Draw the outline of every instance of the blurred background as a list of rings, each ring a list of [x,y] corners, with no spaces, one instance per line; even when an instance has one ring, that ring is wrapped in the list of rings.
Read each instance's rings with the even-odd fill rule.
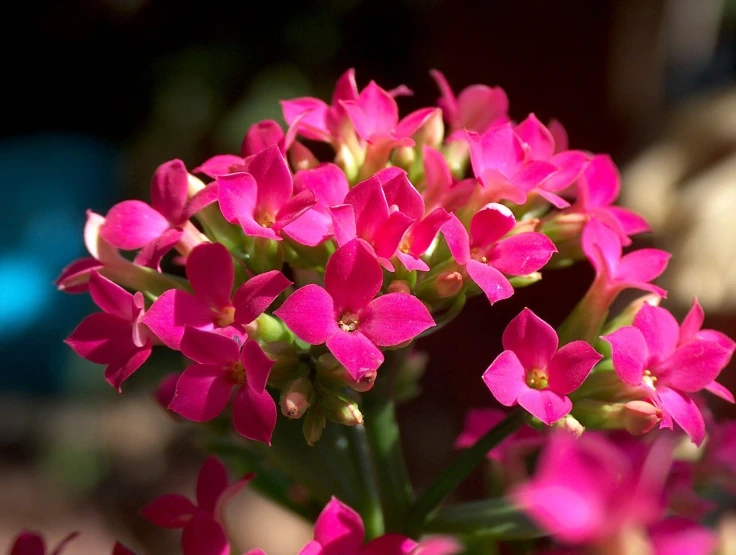
[[[640,240],[674,251],[673,263],[661,284],[671,291],[666,306],[681,316],[696,293],[707,310],[707,325],[736,336],[736,0],[499,1],[329,0],[302,3],[150,0],[60,0],[16,4],[2,34],[4,74],[0,182],[4,203],[0,260],[0,553],[22,527],[42,530],[52,544],[74,529],[82,532],[69,554],[106,554],[117,537],[142,554],[178,553],[178,533],[160,533],[136,514],[143,505],[162,491],[191,492],[203,455],[192,442],[189,428],[175,423],[150,400],[150,390],[164,372],[182,368],[182,360],[158,356],[126,384],[126,395],[119,395],[102,379],[102,369],[78,358],[61,342],[93,307],[88,297],[59,294],[51,283],[66,263],[84,254],[82,231],[87,207],[101,213],[123,198],[147,197],[152,171],[163,161],[180,157],[190,168],[219,152],[237,152],[246,127],[261,118],[281,119],[279,99],[307,95],[329,98],[336,78],[348,67],[356,67],[359,87],[374,79],[387,89],[406,83],[416,95],[398,100],[403,112],[432,104],[439,95],[427,71],[440,68],[457,91],[474,82],[503,86],[511,99],[511,117],[522,120],[532,110],[543,122],[555,116],[567,127],[572,147],[611,154],[624,172],[623,202],[650,218],[656,236]],[[568,270],[546,273],[544,280],[490,310],[478,297],[453,324],[420,346],[431,355],[421,397],[401,408],[404,443],[415,484],[421,488],[447,463],[466,408],[489,406],[492,399],[478,377],[500,350],[500,331],[526,305],[552,324],[559,323],[583,293],[593,274],[585,263]],[[311,531],[294,517],[273,517],[275,509],[247,493],[230,515],[244,549],[253,545],[253,533],[271,555],[294,553]],[[732,407],[712,398],[712,407],[720,416],[736,416]],[[733,390],[736,380],[734,364],[721,380]],[[470,496],[475,486],[471,482],[458,495]]]

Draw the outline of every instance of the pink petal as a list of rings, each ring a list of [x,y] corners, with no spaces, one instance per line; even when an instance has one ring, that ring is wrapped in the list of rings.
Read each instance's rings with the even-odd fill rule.
[[[119,203],[112,207],[106,216],[105,222],[100,229],[100,234],[104,240],[116,247],[125,250],[133,250],[138,249],[162,235],[171,225],[165,217],[148,205],[138,200],[130,200]]]
[[[118,285],[95,272],[90,275],[89,286],[89,292],[95,304],[105,312],[119,317],[124,320],[131,322],[136,318],[138,311],[133,302],[133,295]]]
[[[240,359],[245,370],[248,387],[252,389],[256,394],[261,394],[265,389],[271,369],[275,363],[275,361],[266,356],[256,340],[248,340],[244,345],[240,355]]]
[[[94,258],[86,258],[75,260],[64,268],[61,273],[55,281],[58,290],[73,294],[86,292],[89,288],[88,283],[90,275],[95,271],[104,267],[104,265]]]
[[[464,551],[464,545],[454,538],[447,536],[437,536],[423,539],[416,545],[414,549],[410,551],[410,555],[454,555]],[[415,542],[408,539],[403,545],[404,549]]]
[[[120,393],[122,383],[144,364],[149,357],[152,351],[152,345],[149,343],[142,347],[138,348],[129,355],[112,362],[106,368],[104,374],[106,381]]]
[[[567,131],[560,121],[554,118],[549,121],[548,126],[547,126],[554,139],[556,152],[566,151],[569,147],[569,143]]]
[[[328,261],[325,272],[325,288],[334,301],[335,308],[340,312],[350,311],[356,313],[367,305],[376,295],[381,288],[383,276],[380,266],[373,255],[362,240],[356,239],[337,249]]]
[[[554,175],[557,171],[557,167],[549,162],[537,161],[530,161],[523,165],[517,173],[513,175],[511,180],[516,187],[520,189],[523,193],[528,193],[543,184],[546,180]],[[511,201],[514,198],[510,197]]]
[[[700,446],[705,438],[706,429],[704,420],[701,413],[693,399],[674,390],[667,387],[659,387],[657,390],[657,396],[662,407],[666,412],[687,434],[696,445]]]
[[[323,548],[318,542],[314,541],[310,541],[299,551],[298,555],[323,555]]]
[[[515,226],[516,222],[512,212],[507,207],[497,203],[489,203],[482,208],[472,217],[470,225],[471,245],[474,247],[478,246],[485,247],[492,245],[508,233]]]
[[[563,151],[553,156],[550,161],[554,165],[558,168],[557,172],[550,176],[539,186],[546,191],[555,192],[560,192],[566,189],[576,181],[587,165],[590,158],[589,154],[579,151]]]
[[[185,326],[191,326],[199,329],[208,330],[213,329],[215,316],[211,309],[196,297],[184,291],[176,289],[172,289],[163,293],[153,304],[140,321],[147,326],[165,345],[172,349],[179,350]]]
[[[141,515],[158,527],[170,529],[184,527],[197,511],[197,507],[188,499],[180,494],[166,494],[157,498],[144,507],[141,511]]]
[[[246,220],[253,220],[257,199],[258,186],[253,176],[248,173],[241,172],[217,176],[218,197],[219,205],[223,215],[228,222],[233,223],[238,223],[241,219]]]
[[[471,85],[462,90],[457,98],[459,113],[459,124],[456,128],[464,128],[475,131],[482,132],[495,122],[506,118],[509,105],[508,97],[501,87],[489,87],[485,85]]]
[[[584,341],[572,341],[561,348],[555,353],[547,366],[547,373],[549,377],[548,388],[561,395],[567,395],[574,391],[585,381],[592,369],[603,357]]]
[[[474,174],[485,186],[489,186],[484,175],[487,170],[494,170],[506,177],[511,177],[520,169],[525,159],[525,155],[521,140],[514,132],[509,123],[492,128],[482,135],[472,132],[467,132],[467,137],[470,147],[470,153],[471,163]]]
[[[235,316],[235,322],[242,325],[246,325],[252,322],[265,311],[282,292],[292,283],[277,269],[252,277],[237,290],[233,298],[233,305],[236,309]]]
[[[251,125],[246,132],[241,148],[241,153],[244,158],[254,155],[274,145],[280,148],[284,138],[284,133],[280,125],[275,120],[262,120]]]
[[[518,402],[521,406],[531,414],[546,424],[551,425],[555,422],[569,413],[572,408],[572,403],[568,397],[559,394],[549,389],[539,390],[529,388],[519,395]]]
[[[85,318],[65,341],[78,355],[92,362],[99,364],[109,364],[113,362],[122,362],[132,355],[138,349],[133,342],[132,335],[132,328],[130,323],[116,316],[105,313],[95,313]]]
[[[292,293],[274,314],[283,320],[284,322],[295,335],[304,341],[312,345],[317,345],[323,343],[339,329],[337,325],[334,302],[328,291],[317,285],[311,284],[303,287]]]
[[[337,165],[330,163],[326,163],[314,168],[297,172],[294,176],[294,183],[295,191],[301,191],[307,189],[314,192],[318,200],[317,208],[322,208],[343,204],[345,197],[349,190],[349,184],[346,175]]]
[[[452,213],[450,219],[442,226],[441,231],[447,243],[449,249],[453,257],[459,264],[463,265],[467,264],[470,258],[470,237],[462,222]]]
[[[658,555],[708,555],[716,552],[719,544],[719,538],[715,532],[706,527],[681,517],[671,516],[653,525],[649,530],[649,535],[654,552]]]
[[[615,273],[616,279],[627,284],[636,284],[647,283],[660,276],[666,268],[671,257],[671,253],[656,249],[642,249],[628,253],[623,256]]]
[[[533,232],[524,232],[506,238],[496,243],[488,254],[489,263],[503,273],[517,276],[526,275],[539,270],[548,262],[557,249],[552,241],[546,236],[541,233]]]
[[[181,160],[175,159],[160,165],[156,170],[153,177],[151,187],[151,206],[168,220],[173,225],[179,225],[185,221],[184,210],[188,197],[188,173],[184,164]]]
[[[454,94],[450,86],[442,72],[433,69],[429,73],[435,81],[442,95],[438,102],[438,104],[442,109],[447,121],[451,124],[453,129],[467,127],[474,130],[478,130],[471,126],[463,125],[464,122],[460,121],[458,105]]]
[[[414,223],[407,232],[410,239],[410,247],[409,252],[416,256],[420,256],[428,250],[435,238],[441,227],[450,220],[450,214],[443,208],[439,207],[432,211],[422,220]]]
[[[653,306],[645,302],[634,318],[633,325],[640,330],[646,341],[650,357],[649,364],[653,365],[667,359],[674,353],[679,337],[679,326],[673,315],[664,308]]]
[[[394,256],[396,256],[404,267],[409,271],[429,271],[429,266],[420,258],[416,255],[412,254],[406,254],[397,249]]]
[[[395,206],[402,212],[409,217],[416,220],[421,219],[424,215],[424,203],[421,196],[414,186],[410,183],[406,174],[402,173],[384,183],[383,188],[388,206]]]
[[[286,162],[278,146],[273,145],[247,159],[247,171],[255,180],[257,184],[257,211],[265,213],[275,215],[292,196],[293,186],[292,177]]]
[[[199,508],[204,511],[213,516],[218,499],[228,486],[229,482],[227,471],[223,463],[216,456],[209,456],[202,466],[199,472],[196,485],[196,497]]]
[[[651,231],[651,229],[645,218],[630,210],[622,207],[614,206],[610,206],[607,210],[618,222],[626,235],[634,235]]]
[[[332,105],[337,107],[339,100],[357,100],[359,96],[355,78],[355,70],[351,67],[342,74],[336,83],[332,99]]]
[[[190,420],[197,422],[206,422],[218,416],[224,409],[230,399],[234,384],[228,373],[221,365],[204,364],[196,364],[187,368],[178,380],[175,394],[169,406],[171,410]]]
[[[417,547],[418,543],[410,538],[399,534],[386,534],[368,542],[359,552],[359,555],[408,555]],[[424,551],[420,553],[428,554]]]
[[[621,258],[622,250],[621,243],[619,238],[614,231],[596,220],[590,220],[583,229],[581,242],[583,251],[586,256],[593,266],[598,275],[611,275],[617,267]]]
[[[504,349],[512,351],[516,354],[524,369],[529,370],[546,368],[558,348],[558,336],[552,327],[537,316],[530,309],[526,308],[511,321],[504,331],[502,338]]]
[[[694,339],[677,347],[673,354],[657,366],[657,375],[662,384],[684,392],[697,392],[711,384],[730,360],[731,353],[716,343],[700,339]]]
[[[362,519],[358,513],[335,497],[332,497],[330,501],[321,512],[315,524],[314,533],[314,540],[323,546],[323,555],[351,555],[359,553],[364,541],[365,531]]]
[[[359,96],[358,102],[365,118],[365,128],[363,131],[366,135],[362,135],[360,130],[356,127],[356,131],[366,140],[370,139],[374,135],[385,134],[393,131],[399,119],[398,114],[398,106],[392,96],[373,81],[371,81],[361,92]]]
[[[485,293],[491,304],[510,297],[514,294],[514,290],[507,278],[493,267],[475,260],[470,260],[466,265],[466,269],[470,277],[480,288]]]
[[[549,192],[541,189],[538,189],[534,192],[546,200],[555,207],[561,209],[571,206],[568,201],[554,193]]]
[[[220,310],[230,306],[230,299],[234,281],[234,268],[231,254],[225,246],[220,243],[204,243],[195,247],[187,257],[186,274],[197,297],[209,307],[215,310]]]
[[[719,383],[714,381],[710,384],[706,385],[704,389],[726,401],[732,403],[732,404],[736,402],[733,393],[729,391],[726,387]]]
[[[112,555],[137,555],[133,551],[123,545],[119,542],[116,542],[113,547]]]
[[[336,358],[348,371],[355,380],[359,380],[367,373],[377,370],[384,360],[382,353],[368,338],[358,331],[351,333],[339,330],[327,339],[326,344],[328,348]]]
[[[161,235],[145,245],[135,258],[134,263],[160,272],[160,264],[163,257],[175,247],[180,240],[184,233],[180,228],[170,228]]]
[[[294,241],[300,244],[311,247],[319,245],[334,235],[334,231],[331,217],[314,209],[305,212],[294,221],[283,228],[281,231]]]
[[[270,394],[264,390],[259,392],[248,386],[240,387],[233,401],[233,421],[236,431],[245,438],[262,442],[270,446],[272,434],[275,427],[277,416],[276,404]]]
[[[368,242],[372,242],[381,226],[389,218],[389,208],[380,180],[375,176],[356,185],[345,197],[345,203],[353,206],[355,217],[357,234]]]
[[[482,376],[484,382],[498,402],[505,406],[512,406],[516,404],[517,400],[528,388],[526,381],[526,372],[517,355],[513,351],[507,350],[499,355],[487,369]]]
[[[692,307],[691,308],[683,320],[679,332],[679,342],[683,343],[693,338],[701,329],[704,321],[704,312],[696,297],[694,298]]]
[[[240,356],[240,350],[237,342],[230,338],[214,333],[187,326],[184,331],[180,346],[182,354],[194,361],[201,364],[224,366],[228,366],[239,360]]]
[[[530,114],[526,119],[516,126],[514,130],[525,144],[529,147],[532,158],[538,160],[549,160],[553,155],[555,151],[555,143],[552,135],[548,129],[538,120],[534,114]]]
[[[395,137],[411,137],[423,125],[439,111],[435,108],[424,108],[412,112],[403,118],[396,124],[395,133]]]
[[[208,185],[203,189],[196,193],[187,203],[184,209],[184,219],[189,219],[200,211],[218,200],[218,192],[217,181]]]
[[[583,173],[579,189],[587,206],[592,207],[607,206],[613,203],[619,195],[620,187],[620,177],[617,168],[609,156],[605,155],[596,155],[590,161]]]
[[[327,208],[333,223],[335,238],[339,246],[341,246],[357,237],[355,212],[352,205],[347,204]]]
[[[625,326],[602,338],[611,345],[612,359],[615,371],[624,383],[634,386],[641,385],[643,374],[649,359],[649,352],[645,337],[638,328],[631,326]]]
[[[229,174],[237,171],[244,171],[244,161],[242,157],[229,154],[220,154],[212,157],[196,168],[191,171],[194,173],[201,173],[209,177],[214,179],[219,176]],[[236,170],[233,168],[240,168]]]
[[[390,293],[381,296],[370,302],[360,314],[360,321],[358,329],[377,346],[394,346],[414,338],[427,329],[435,325],[434,320],[425,306],[418,298],[402,293]]]
[[[371,136],[372,125],[371,124],[366,117],[358,101],[344,101],[340,100],[339,105],[346,114],[353,126],[357,135],[364,140],[368,140]]]
[[[392,257],[396,251],[405,233],[415,220],[410,218],[401,212],[396,211],[391,213],[389,217],[376,235],[372,245],[377,257],[388,259]]]
[[[46,547],[43,539],[40,535],[26,531],[22,531],[16,538],[13,544],[9,555],[46,555]]]
[[[220,524],[208,517],[204,516],[197,516],[184,527],[182,538],[183,555],[230,555],[230,546],[226,535]]]
[[[294,196],[282,205],[276,216],[276,221],[273,225],[273,230],[278,231],[296,220],[316,204],[317,198],[311,190],[304,190]]]

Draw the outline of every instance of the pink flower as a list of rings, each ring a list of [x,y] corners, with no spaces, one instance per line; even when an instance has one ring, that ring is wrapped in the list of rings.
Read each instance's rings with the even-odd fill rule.
[[[280,317],[299,338],[312,345],[326,343],[327,347],[356,380],[379,367],[384,359],[379,347],[395,346],[409,340],[435,324],[425,306],[415,297],[402,293],[390,293],[376,297],[382,286],[382,272],[380,266],[363,240],[356,239],[342,246],[335,252],[327,263],[323,288],[317,285],[306,285],[292,294],[274,314]]]
[[[459,219],[453,216],[442,228],[449,248],[456,261],[464,267],[470,277],[484,292],[492,304],[513,295],[513,287],[504,274],[516,276],[527,275],[542,268],[557,250],[553,242],[543,234],[535,232],[523,232],[505,237],[516,226],[516,221],[511,211],[501,204],[490,203],[479,210],[470,221],[470,235]]]
[[[142,320],[159,338],[168,347],[178,350],[186,326],[208,331],[236,326],[235,332],[242,335],[244,326],[254,321],[291,283],[281,272],[275,270],[254,276],[246,282],[231,296],[234,280],[234,268],[231,254],[221,243],[208,243],[197,246],[189,255],[186,266],[186,274],[195,294],[178,289],[169,289],[155,301]]]
[[[509,103],[507,95],[501,87],[490,87],[480,84],[468,86],[456,97],[443,74],[436,69],[429,72],[437,84],[442,96],[437,102],[440,107],[453,132],[466,129],[474,132],[482,133],[494,124],[501,123],[508,121],[508,111]]]
[[[204,463],[199,473],[196,488],[196,505],[181,494],[166,494],[159,497],[141,509],[141,514],[156,526],[169,529],[183,528],[182,545],[184,555],[229,555],[231,551],[224,525],[224,508],[227,502],[246,486],[254,475],[250,474],[230,484],[225,466],[216,458],[211,456]]]
[[[151,206],[139,200],[128,200],[117,204],[111,208],[100,231],[102,238],[113,246],[125,250],[133,250],[142,249],[134,259],[137,264],[157,269],[163,256],[182,241],[182,254],[187,254],[190,247],[202,241],[202,236],[188,221],[191,216],[216,199],[206,189],[191,199],[188,198],[188,172],[181,160],[173,160],[160,165],[154,174],[151,187]]]
[[[693,521],[680,517],[673,516],[658,522],[649,528],[649,534],[654,553],[658,555],[710,555],[714,553],[719,543],[719,538],[713,531]]]
[[[479,439],[507,417],[507,412],[494,408],[481,408],[479,409],[469,409],[466,414],[463,429],[460,435],[456,438],[454,448],[459,449],[472,447]],[[540,446],[543,442],[544,436],[537,430],[528,426],[524,426],[509,436],[488,452],[487,458],[507,464],[510,460],[517,460],[516,453],[526,453]]]
[[[397,534],[388,534],[375,539],[364,545],[365,531],[363,522],[359,514],[350,507],[333,497],[320,514],[315,524],[314,540],[310,542],[300,551],[299,555],[449,555],[461,552],[462,546],[452,539],[443,537],[430,538],[418,543],[410,538]]]
[[[298,219],[318,201],[310,190],[305,190],[294,196],[292,175],[281,152],[277,146],[271,146],[245,160],[246,171],[217,176],[218,198],[222,214],[228,222],[239,224],[247,236],[260,237],[275,240],[281,240],[280,231],[290,224],[298,228],[301,223]],[[308,221],[303,224],[308,226]]]
[[[612,205],[619,196],[621,184],[618,170],[608,155],[597,155],[592,158],[580,176],[577,186],[578,195],[577,200],[570,212],[577,212],[586,214],[591,218],[603,223],[615,232],[622,245],[629,245],[631,241],[628,236],[649,231],[650,227],[643,217],[628,209]]]
[[[573,406],[567,395],[579,387],[602,356],[584,341],[572,341],[558,350],[558,337],[554,329],[527,308],[511,321],[503,333],[502,341],[505,350],[496,358],[483,375],[484,382],[496,399],[504,406],[520,405],[544,423],[550,425],[569,413]]]
[[[632,386],[641,386],[664,411],[664,419],[659,426],[672,428],[674,419],[698,446],[705,438],[705,424],[701,413],[691,395],[710,385],[729,361],[733,351],[725,348],[719,341],[710,336],[699,336],[692,333],[692,320],[686,323],[684,340],[681,342],[681,329],[674,317],[667,310],[644,303],[634,319],[633,325],[621,328],[602,338],[610,343],[614,368],[623,382]]]
[[[265,389],[270,371],[275,362],[268,358],[255,340],[246,340],[241,349],[240,339],[236,335],[233,339],[187,326],[180,345],[182,353],[197,363],[186,369],[179,379],[169,408],[187,419],[197,422],[205,422],[217,417],[224,409],[232,395],[233,389],[237,389],[233,402],[233,422],[236,430],[246,438],[270,444],[277,417],[276,406],[272,397]]]
[[[617,234],[607,226],[594,219],[586,224],[582,234],[582,249],[596,271],[596,279],[603,295],[612,299],[621,291],[628,288],[634,288],[652,292],[662,297],[666,297],[666,291],[650,282],[662,274],[666,267],[671,254],[658,249],[645,248],[634,251],[622,256],[622,244]]]
[[[422,194],[425,205],[425,214],[440,207],[445,208],[448,212],[452,212],[465,205],[471,196],[477,184],[476,179],[466,179],[458,182],[453,177],[448,164],[443,155],[435,149],[427,145],[423,145],[423,158],[425,177],[425,184]]]
[[[47,555],[45,542],[41,535],[28,531],[22,531],[16,538],[8,555]],[[70,534],[65,538],[54,548],[47,554],[49,555],[61,555],[65,550],[68,544],[79,535],[77,531]]]
[[[123,382],[135,372],[150,356],[154,338],[142,321],[145,315],[143,294],[138,292],[133,295],[107,279],[94,272],[90,275],[89,288],[92,299],[103,312],[93,314],[85,318],[65,341],[79,356],[94,363],[107,365],[104,374],[107,381],[120,392]]]

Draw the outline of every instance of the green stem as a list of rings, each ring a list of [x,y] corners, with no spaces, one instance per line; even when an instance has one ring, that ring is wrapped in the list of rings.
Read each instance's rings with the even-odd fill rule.
[[[564,345],[574,340],[583,340],[591,344],[597,340],[599,332],[604,323],[611,305],[616,296],[616,292],[605,290],[602,282],[595,280],[584,296],[574,308],[558,329],[559,342],[560,346]]]
[[[526,412],[518,408],[513,411],[502,421],[483,436],[470,448],[463,451],[453,462],[430,486],[416,502],[411,510],[409,524],[414,532],[419,531],[427,518],[439,505],[449,493],[462,483],[475,468],[484,461],[488,452],[520,427],[526,421]]]
[[[381,536],[384,532],[384,520],[375,467],[371,455],[365,430],[363,424],[348,428],[348,434],[352,449],[352,454],[363,485],[363,493],[360,507],[356,507],[363,518],[366,531],[366,539],[369,540]]]

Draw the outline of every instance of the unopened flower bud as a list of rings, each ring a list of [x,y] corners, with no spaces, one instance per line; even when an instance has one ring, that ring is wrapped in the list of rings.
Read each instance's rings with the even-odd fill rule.
[[[415,153],[413,147],[398,147],[393,152],[391,159],[393,165],[409,171],[414,163],[415,159]]]
[[[627,402],[622,413],[623,423],[626,430],[633,435],[641,435],[649,431],[662,420],[663,414],[661,410],[648,401],[638,400]]]
[[[188,197],[190,198],[197,194],[197,193],[205,188],[205,184],[198,178],[192,174],[188,174],[187,178],[188,192]]]
[[[528,286],[538,282],[543,278],[541,272],[534,272],[523,276],[514,276],[508,279],[512,286],[516,289]]]
[[[295,171],[310,169],[315,168],[319,163],[319,161],[307,147],[298,141],[294,141],[289,148],[288,156],[292,166]]]
[[[256,334],[257,338],[266,343],[272,342],[287,341],[290,337],[290,333],[284,324],[278,319],[270,315],[264,313],[259,315],[255,322],[257,323]]]
[[[324,428],[326,425],[326,420],[325,416],[319,407],[313,406],[307,412],[304,419],[303,428],[303,433],[308,445],[310,446],[314,446],[321,436]]]
[[[349,426],[359,425],[363,423],[363,416],[356,402],[348,397],[338,393],[326,392],[319,397],[320,405],[326,417],[335,422]]]
[[[569,414],[557,421],[554,425],[557,428],[564,430],[572,435],[577,438],[581,436],[585,430],[585,428],[576,418]]]
[[[563,213],[556,215],[543,223],[540,231],[549,237],[556,244],[566,241],[576,240],[582,234],[582,230],[585,224],[588,220],[588,216],[583,213]]]
[[[444,148],[444,154],[452,174],[457,179],[464,179],[469,160],[469,144],[464,140],[453,140]]]
[[[411,289],[407,281],[401,280],[393,280],[389,285],[387,289],[388,293],[396,293],[411,294]]]
[[[284,342],[273,342],[264,344],[263,350],[269,358],[275,361],[269,374],[269,383],[277,387],[298,377],[305,370],[299,366],[299,358],[295,348],[292,344]]]
[[[298,419],[302,417],[309,407],[314,394],[314,389],[310,380],[304,376],[291,382],[282,392],[280,400],[280,406],[282,414],[291,419]]]
[[[609,321],[602,330],[601,335],[607,335],[622,327],[627,326],[632,324],[636,315],[642,307],[646,304],[654,306],[658,306],[663,298],[659,295],[652,293],[638,297],[627,306],[614,318]]]
[[[181,373],[177,372],[173,372],[166,375],[162,378],[154,394],[154,398],[156,401],[162,408],[167,410],[173,399],[176,390],[176,386]]]
[[[327,353],[320,356],[317,360],[316,366],[318,379],[320,383],[329,388],[338,388],[346,386],[358,392],[365,392],[371,389],[375,383],[377,376],[377,372],[373,371],[366,373],[357,380],[343,367],[331,353]]]
[[[421,149],[422,145],[427,145],[438,150],[441,146],[444,138],[445,131],[442,110],[436,109],[430,117],[417,131],[413,136],[417,148]]]

